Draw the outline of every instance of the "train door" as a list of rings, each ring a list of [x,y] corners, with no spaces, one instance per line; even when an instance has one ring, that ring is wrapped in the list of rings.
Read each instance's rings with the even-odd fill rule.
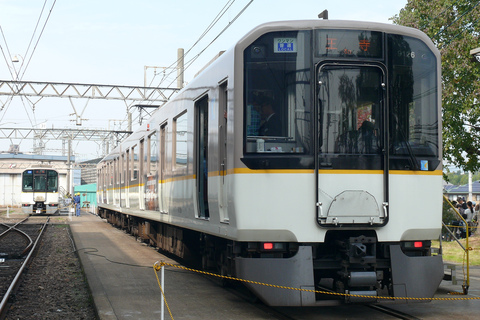
[[[35,211],[34,213],[40,214],[45,209],[44,205],[47,198],[47,179],[46,170],[34,170],[34,182],[33,180],[34,186],[32,196],[34,196],[32,200],[35,204],[33,208]]]
[[[145,153],[145,145],[144,140],[143,138],[140,142],[139,151],[139,183],[139,194],[138,192],[139,200],[139,209],[144,211],[145,207],[145,198],[144,193],[146,180],[145,165],[146,156]]]
[[[167,123],[165,123],[160,126],[159,149],[160,158],[159,167],[159,179],[160,183],[159,192],[159,207],[160,213],[168,213],[167,203],[166,198],[166,151],[166,141]]]
[[[218,200],[219,202],[220,222],[229,222],[228,209],[228,205],[226,185],[225,181],[227,173],[227,121],[228,93],[227,82],[225,82],[220,85],[219,90],[219,125],[218,123],[219,130],[218,134],[219,140],[218,144],[219,146],[219,188]]]
[[[317,104],[317,119],[316,123],[317,141],[315,168],[317,189],[317,220],[322,225],[351,225],[355,224],[374,225],[384,225],[387,221],[388,213],[388,168],[383,144],[386,140],[385,109],[385,72],[381,65],[327,64],[318,67]],[[345,190],[344,185],[350,186]]]
[[[205,96],[199,100],[195,104],[196,115],[195,119],[196,123],[195,127],[196,147],[197,156],[195,157],[196,161],[196,190],[197,194],[198,216],[200,218],[209,218],[208,195],[208,96]]]
[[[129,195],[130,177],[130,150],[126,150],[126,152],[124,155],[124,188],[125,207],[128,208],[130,207]]]
[[[126,154],[122,153],[120,160],[121,171],[120,172],[120,207],[124,208],[125,206],[126,208],[126,187],[125,189],[126,177]]]
[[[145,172],[146,176],[145,197],[145,206],[147,210],[151,210],[158,211],[158,194],[157,190],[158,186],[158,143],[157,132],[155,131],[149,135],[145,146],[146,152],[146,165]]]
[[[107,184],[108,178],[108,165],[104,163],[102,169],[103,182],[102,185],[103,186],[102,191],[102,203],[107,204],[107,188],[108,182]]]
[[[114,159],[114,188],[113,186],[114,194],[114,205],[119,206],[120,206],[120,180],[119,178],[120,174],[120,158],[118,157]]]

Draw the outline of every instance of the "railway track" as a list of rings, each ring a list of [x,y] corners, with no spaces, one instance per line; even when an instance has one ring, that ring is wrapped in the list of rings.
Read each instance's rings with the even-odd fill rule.
[[[376,310],[382,313],[387,314],[398,319],[409,320],[420,320],[420,318],[414,316],[409,314],[404,313],[394,309],[381,305],[368,305],[369,308]]]
[[[8,224],[4,223],[0,223],[0,297],[2,297],[0,304],[0,319],[4,316],[5,310],[8,304],[8,300],[18,284],[21,276],[26,267],[30,262],[33,254],[46,226],[49,222],[49,218],[27,218],[15,223]]]
[[[309,307],[300,308],[296,307],[271,307],[264,304],[242,285],[234,283],[228,283],[228,286],[221,280],[207,276],[204,277],[208,279],[220,287],[247,302],[253,307],[272,317],[273,319],[286,320],[296,320],[300,319],[307,320],[317,320],[321,314],[322,318],[335,319],[353,319],[368,318],[372,320],[379,319],[392,319],[415,320],[421,320],[417,317],[391,308],[385,305],[379,304],[333,304],[329,306]]]

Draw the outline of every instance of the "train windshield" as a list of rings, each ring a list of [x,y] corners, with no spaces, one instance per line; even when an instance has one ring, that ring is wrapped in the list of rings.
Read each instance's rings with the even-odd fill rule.
[[[439,130],[437,97],[438,93],[437,80],[436,58],[429,48],[420,40],[400,35],[388,35],[389,61],[388,68],[389,74],[390,114],[389,118],[390,140],[390,168],[398,169],[435,170],[439,162]]]
[[[384,81],[382,68],[375,66],[365,66],[345,65],[337,64],[324,64],[320,69],[318,75],[319,90],[318,95],[319,106],[318,110],[319,128],[319,166],[324,167],[332,167],[336,169],[381,169],[381,145],[383,93],[382,85]]]
[[[245,67],[245,130],[247,142],[246,147],[246,153],[257,153],[261,152],[306,154],[310,152],[311,146],[311,115],[312,111],[311,98],[311,31],[297,31],[295,32],[278,32],[266,34],[253,43],[244,53]]]
[[[35,169],[31,170],[27,170],[23,172],[22,185],[22,191],[27,192],[58,192],[58,174],[55,170]]]
[[[411,37],[372,31],[352,30],[319,30],[312,31],[291,31],[273,32],[262,35],[244,50],[244,156],[241,160],[250,168],[314,168],[316,162],[321,167],[345,169],[384,169],[387,157],[389,169],[400,170],[435,170],[440,163],[438,110],[437,61],[433,52],[421,40]]]

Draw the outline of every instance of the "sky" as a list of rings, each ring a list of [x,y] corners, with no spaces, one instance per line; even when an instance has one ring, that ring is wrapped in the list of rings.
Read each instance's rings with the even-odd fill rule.
[[[359,20],[392,24],[390,18],[399,13],[408,0],[371,0],[367,2],[354,0],[332,1],[308,0],[182,0],[173,1],[151,0],[86,0],[78,1],[44,0],[0,0],[0,80],[9,80],[16,77],[15,71],[22,65],[18,79],[25,81],[141,86],[156,86],[165,87],[176,83],[172,75],[168,76],[177,58],[177,48],[191,49],[185,59],[186,63],[204,51],[185,71],[185,83],[189,82],[199,70],[219,52],[229,48],[245,34],[259,24],[271,21],[317,19],[319,13],[327,8],[330,20]],[[126,130],[126,104],[121,101],[71,99],[78,113],[82,113],[82,127],[76,126],[74,110],[69,99],[51,98],[31,99],[36,105],[17,97],[0,96],[0,128],[23,127],[72,128]],[[78,159],[90,159],[98,157],[102,147],[92,143],[74,142],[73,147]],[[20,144],[20,152],[32,152],[32,140],[0,139],[0,152],[8,150],[10,144]],[[46,153],[58,155],[59,142],[49,141],[46,146]],[[207,34],[200,38],[222,10],[228,8]],[[10,62],[15,55],[20,61],[14,64]],[[213,41],[229,24],[231,24],[217,39]]]

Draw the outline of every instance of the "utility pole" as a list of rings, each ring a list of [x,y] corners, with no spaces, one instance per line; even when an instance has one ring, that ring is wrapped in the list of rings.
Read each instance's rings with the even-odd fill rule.
[[[184,50],[183,48],[179,48],[177,51],[177,88],[179,89],[183,88],[184,78]]]

